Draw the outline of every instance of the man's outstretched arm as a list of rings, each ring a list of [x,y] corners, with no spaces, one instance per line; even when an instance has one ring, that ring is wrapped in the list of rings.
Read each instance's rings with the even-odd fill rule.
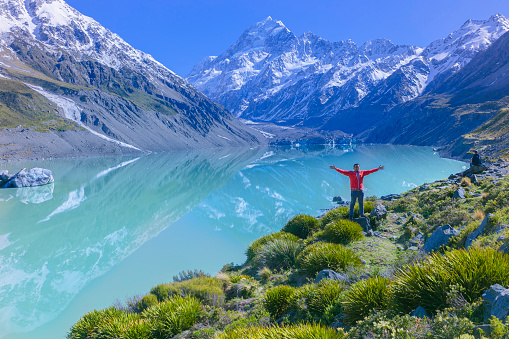
[[[385,167],[381,165],[377,168],[373,169],[364,171],[364,175],[368,175],[379,170],[383,170]]]
[[[335,170],[340,173],[346,175],[348,175],[348,171],[343,170],[336,167],[334,166],[336,165],[331,165],[330,168]]]

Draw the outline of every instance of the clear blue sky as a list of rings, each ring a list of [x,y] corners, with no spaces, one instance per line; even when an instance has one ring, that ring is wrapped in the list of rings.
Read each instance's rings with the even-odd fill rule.
[[[379,38],[387,38],[398,44],[416,45],[422,47],[439,38],[443,38],[458,28],[468,19],[486,19],[498,12],[509,18],[509,0],[364,0],[360,1],[350,0],[262,0],[258,1],[232,0],[66,0],[69,4],[84,14],[93,18],[107,28],[116,33],[134,47],[152,55],[170,69],[182,76],[186,76],[197,62],[206,56],[220,54],[236,41],[245,29],[269,16],[276,20],[280,20],[296,35],[311,31],[317,35],[330,41],[337,41],[351,39],[360,45],[368,40]]]

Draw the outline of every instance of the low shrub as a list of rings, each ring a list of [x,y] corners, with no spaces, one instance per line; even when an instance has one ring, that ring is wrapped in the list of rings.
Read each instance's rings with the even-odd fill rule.
[[[449,240],[448,245],[450,248],[455,249],[461,249],[465,248],[465,244],[468,236],[471,233],[479,227],[479,221],[474,221],[470,222],[462,229],[458,235],[454,236]]]
[[[126,332],[133,332],[129,329],[136,323],[139,323],[141,319],[139,314],[131,313],[121,313],[116,316],[108,321],[103,323],[97,330],[96,335],[93,337],[104,339],[110,339],[123,338]],[[151,331],[150,325],[145,333],[139,333],[145,338],[149,338]],[[147,326],[144,326],[143,329],[147,329]]]
[[[283,317],[293,309],[295,305],[295,288],[285,285],[280,285],[271,288],[266,291],[262,299],[262,303],[264,307],[269,313],[273,322]]]
[[[409,316],[410,315],[399,316],[395,316],[389,312],[385,311],[373,312],[370,315],[359,321],[350,330],[348,334],[348,339],[382,338],[410,338],[415,339],[434,338],[431,335],[431,328],[430,319],[426,318],[423,319]]]
[[[199,317],[202,310],[200,302],[196,298],[189,296],[184,297],[178,296],[173,296],[168,299],[148,309],[141,314],[142,318],[149,320],[154,324],[152,331],[152,337],[159,338],[169,338],[180,332],[188,329],[195,324]]]
[[[463,177],[461,180],[461,184],[459,184],[463,187],[467,187],[471,186],[471,182],[470,178],[466,177]]]
[[[485,217],[485,215],[483,211],[479,210],[475,210],[473,216],[475,220],[483,220]]]
[[[443,225],[448,224],[455,228],[462,226],[471,221],[473,217],[469,210],[464,206],[456,206],[450,205],[445,208],[432,214],[427,221],[429,225]]]
[[[465,334],[470,334],[474,328],[474,324],[467,318],[463,317],[451,316],[445,312],[438,312],[434,318],[431,324],[431,332],[434,338],[447,338],[454,339],[459,337]]]
[[[295,241],[298,241],[300,238],[293,234],[282,231],[266,235],[259,238],[250,244],[246,251],[247,261],[252,261],[258,252],[259,249],[268,242],[277,239],[287,239]]]
[[[152,332],[153,323],[145,319],[140,319],[132,322],[129,327],[125,330],[123,334],[120,338],[125,339],[153,339]]]
[[[328,224],[325,227],[322,237],[326,240],[330,242],[343,244],[347,244],[353,241],[360,240],[364,237],[362,227],[358,223],[347,220],[339,220]]]
[[[317,219],[311,216],[307,215],[297,215],[287,222],[287,224],[283,227],[282,231],[290,233],[295,235],[300,238],[305,239],[311,234],[319,228],[319,223]]]
[[[347,207],[338,207],[328,211],[328,212],[319,218],[320,227],[323,229],[328,224],[332,222],[338,221],[343,219],[347,219],[349,216],[349,208]]]
[[[184,271],[179,272],[177,275],[173,276],[173,282],[179,282],[196,278],[203,276],[204,276],[208,275],[201,270],[199,270],[195,269],[194,271],[190,270]]]
[[[402,198],[397,200],[390,205],[389,205],[394,212],[407,212],[415,210],[415,202],[411,200],[408,198]]]
[[[337,244],[319,242],[306,247],[297,258],[298,267],[308,276],[314,277],[320,271],[324,269],[331,269],[335,271],[343,271],[347,268],[361,266],[362,263],[359,257],[350,249],[344,247],[344,246]]]
[[[374,202],[372,201],[365,201],[364,204],[364,212],[367,213],[371,213],[375,208],[376,207]],[[358,214],[358,207],[356,204],[355,210]]]
[[[75,324],[71,328],[67,337],[69,339],[83,339],[90,338],[97,333],[97,329],[101,328],[104,324],[124,314],[124,312],[114,307],[109,307],[111,308],[100,310],[95,310],[86,314]]]
[[[256,290],[259,286],[259,284],[253,277],[246,276],[229,286],[226,291],[226,299],[239,298],[249,298],[253,296]]]
[[[468,251],[462,250],[455,250],[447,252],[443,255],[435,253],[422,262],[410,265],[398,271],[394,280],[391,284],[389,290],[391,297],[395,304],[397,310],[407,313],[420,306],[431,312],[445,308],[447,304],[447,294],[455,285],[463,291],[462,294],[467,302],[472,302],[481,296],[484,291],[494,284],[499,284],[506,286],[509,282],[509,257],[491,248],[475,248]]]
[[[323,316],[327,308],[334,304],[340,297],[344,290],[344,284],[338,281],[327,279],[320,281],[320,282],[315,290],[306,298],[306,302],[310,315],[315,318],[318,318],[318,321],[323,320]]]
[[[362,280],[354,284],[345,292],[343,304],[343,312],[347,321],[353,323],[367,316],[374,310],[382,310],[387,308],[387,288],[390,282],[388,279],[381,277],[374,277],[366,280]]]
[[[144,296],[135,303],[134,311],[137,313],[141,313],[142,312],[148,308],[153,306],[157,304],[158,302],[156,295],[150,293]]]
[[[505,338],[509,338],[509,323],[506,318],[505,323],[494,316],[490,316],[492,317],[489,319],[489,323],[491,326],[491,333],[490,338],[499,339]]]
[[[299,242],[288,239],[275,239],[263,245],[259,248],[258,252],[253,261],[255,267],[259,268],[263,267],[267,267],[270,269],[288,269],[295,266],[297,256],[303,250],[303,245]]]
[[[257,327],[237,328],[231,331],[219,334],[215,337],[218,339],[293,339],[311,339],[315,338],[326,339],[341,339],[346,338],[346,336],[342,329],[336,330],[332,328],[321,325],[313,324],[297,324],[295,325],[265,328],[267,327]]]
[[[362,320],[358,321],[348,334],[349,339],[380,338],[398,338],[427,339],[432,338],[453,339],[464,338],[461,336],[471,334],[473,327],[473,323],[468,319],[439,313],[434,319],[412,317],[408,315],[394,315],[386,311],[372,313]]]
[[[253,278],[247,275],[241,274],[235,274],[230,276],[229,275],[229,279],[230,283],[234,284],[239,282],[244,279],[251,279]]]
[[[185,296],[189,295],[194,297],[206,304],[218,306],[222,304],[224,300],[224,282],[217,278],[206,276],[199,277],[184,281],[158,285],[151,290],[150,293],[155,295],[159,302],[163,301],[173,296]]]
[[[272,275],[272,271],[268,268],[266,267],[262,267],[264,268],[259,269],[257,273],[257,275],[262,282],[265,282],[269,280]]]

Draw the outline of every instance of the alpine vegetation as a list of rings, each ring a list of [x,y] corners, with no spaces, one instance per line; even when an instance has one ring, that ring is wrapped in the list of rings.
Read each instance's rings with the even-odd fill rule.
[[[378,207],[365,219],[374,220],[372,234],[359,237],[353,221],[346,220],[341,207],[332,210],[319,218],[308,216],[295,216],[284,226],[285,230],[261,237],[249,246],[247,261],[242,265],[226,265],[214,278],[197,271],[188,271],[188,277],[154,287],[147,295],[128,301],[128,307],[117,306],[85,314],[70,330],[67,338],[163,338],[176,337],[219,338],[471,338],[505,338],[509,332],[509,325],[505,323],[509,310],[501,300],[509,291],[508,225],[509,179],[504,173],[509,172],[509,162],[499,160],[491,164],[493,170],[479,176],[472,185],[462,186],[462,176],[456,176],[412,189],[402,194],[369,199]],[[450,228],[459,230],[446,238],[445,245],[433,239]],[[387,218],[380,218],[376,211],[382,210],[381,205],[389,212]],[[459,188],[466,190],[462,199],[452,197]],[[355,229],[345,233],[342,228]],[[285,231],[297,231],[298,236]]]

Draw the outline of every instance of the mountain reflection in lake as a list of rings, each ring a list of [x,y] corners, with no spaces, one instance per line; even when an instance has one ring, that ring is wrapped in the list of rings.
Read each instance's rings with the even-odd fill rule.
[[[65,332],[84,312],[108,306],[116,299],[148,292],[151,286],[166,281],[183,269],[200,269],[213,274],[226,262],[242,263],[245,246],[260,236],[280,229],[292,215],[301,213],[318,215],[331,206],[332,197],[338,195],[349,200],[349,179],[328,168],[331,164],[350,170],[354,163],[361,163],[361,169],[370,169],[384,163],[386,170],[365,177],[366,196],[403,192],[423,183],[443,178],[462,169],[463,163],[440,158],[428,148],[397,146],[362,146],[349,151],[322,148],[314,150],[268,149],[212,150],[190,152],[155,154],[140,157],[54,160],[30,164],[16,164],[17,167],[44,167],[53,171],[54,184],[37,188],[0,190],[0,338],[65,338]],[[12,172],[20,169],[2,166]]]
[[[260,156],[260,150],[217,150],[204,152],[155,154],[129,160],[108,158],[61,160],[42,163],[37,166],[50,168],[55,178],[55,184],[35,188],[0,190],[0,332],[25,331],[35,328],[57,316],[73,299],[87,283],[111,269],[139,247],[181,217],[208,195],[231,180],[244,166]]]

